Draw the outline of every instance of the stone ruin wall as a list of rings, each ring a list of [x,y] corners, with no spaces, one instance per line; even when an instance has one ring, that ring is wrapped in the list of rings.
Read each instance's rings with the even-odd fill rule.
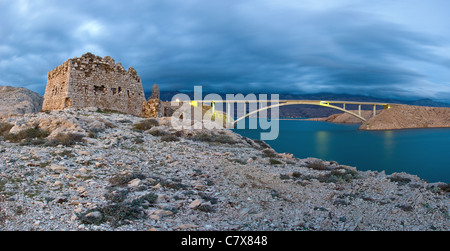
[[[67,108],[76,108],[95,107],[99,109],[117,111],[138,116],[142,115],[145,98],[141,80],[137,74],[136,70],[131,67],[126,71],[119,62],[117,65],[111,57],[102,58],[88,53],[79,58],[70,59],[62,65],[49,73],[49,79],[47,85],[43,110],[59,110]]]
[[[71,62],[67,61],[48,73],[48,79],[44,97],[43,108],[44,111],[49,110],[55,110],[64,109],[65,105],[66,97],[68,97],[68,87],[70,73],[69,68],[70,63]]]

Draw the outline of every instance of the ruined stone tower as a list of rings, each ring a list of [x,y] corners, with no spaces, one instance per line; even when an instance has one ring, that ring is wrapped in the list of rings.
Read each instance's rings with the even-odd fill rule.
[[[130,66],[127,72],[120,63],[116,63],[111,57],[102,58],[86,52],[81,58],[76,58],[70,59],[48,73],[48,80],[44,97],[43,111],[60,110],[67,108],[76,108],[95,107],[100,109],[117,111],[138,116],[142,115],[143,103],[146,101],[140,77],[135,70]]]

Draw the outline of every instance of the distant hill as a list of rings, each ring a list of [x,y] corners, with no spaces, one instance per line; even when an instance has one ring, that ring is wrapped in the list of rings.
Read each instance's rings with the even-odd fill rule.
[[[333,100],[350,101],[373,102],[381,102],[419,106],[438,107],[450,107],[449,103],[440,102],[429,99],[411,100],[406,100],[386,98],[381,98],[361,95],[339,94],[328,93],[306,94],[292,94],[280,93],[280,99],[310,100]],[[341,112],[334,109],[310,105],[300,105],[296,106],[286,106],[280,108],[280,117],[301,117],[306,118],[327,117],[333,114],[339,113]],[[180,93],[187,94],[192,100],[194,96],[194,92],[161,91],[161,100],[167,101],[171,101],[173,96]],[[357,110],[357,106],[348,105],[347,109]],[[363,105],[362,110],[372,110],[374,107],[364,107]],[[151,97],[151,92],[146,92],[146,98]],[[219,94],[225,99],[226,94]],[[209,94],[204,91],[204,95]],[[270,99],[270,94],[268,94],[268,98]],[[260,93],[254,93],[258,95]],[[383,109],[380,106],[379,109]]]

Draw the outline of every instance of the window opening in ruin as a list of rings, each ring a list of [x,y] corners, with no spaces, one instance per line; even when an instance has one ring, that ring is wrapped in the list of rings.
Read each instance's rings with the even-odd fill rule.
[[[130,96],[130,90],[127,90],[127,94],[129,98]]]
[[[117,88],[111,88],[112,90],[113,95],[116,95],[117,93]]]
[[[120,87],[118,87],[118,93],[120,94],[122,92],[122,88]]]
[[[103,85],[101,86],[94,86],[94,90],[95,94],[98,94],[99,92],[103,92],[105,95],[107,91],[105,86]]]
[[[70,97],[67,97],[65,100],[65,108],[67,108],[71,106],[71,101]]]

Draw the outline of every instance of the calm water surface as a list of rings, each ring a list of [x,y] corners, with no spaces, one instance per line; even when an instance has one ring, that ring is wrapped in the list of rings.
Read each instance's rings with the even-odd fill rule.
[[[334,160],[341,164],[355,166],[359,170],[385,171],[387,175],[396,172],[404,172],[417,175],[430,182],[443,182],[450,183],[450,128],[434,129],[415,129],[384,131],[358,131],[359,125],[347,125],[324,122],[295,120],[280,120],[280,134],[277,140],[267,142],[278,152],[292,153],[295,157],[300,158],[314,157],[326,160]],[[244,136],[254,139],[260,139],[260,130],[233,130]]]

